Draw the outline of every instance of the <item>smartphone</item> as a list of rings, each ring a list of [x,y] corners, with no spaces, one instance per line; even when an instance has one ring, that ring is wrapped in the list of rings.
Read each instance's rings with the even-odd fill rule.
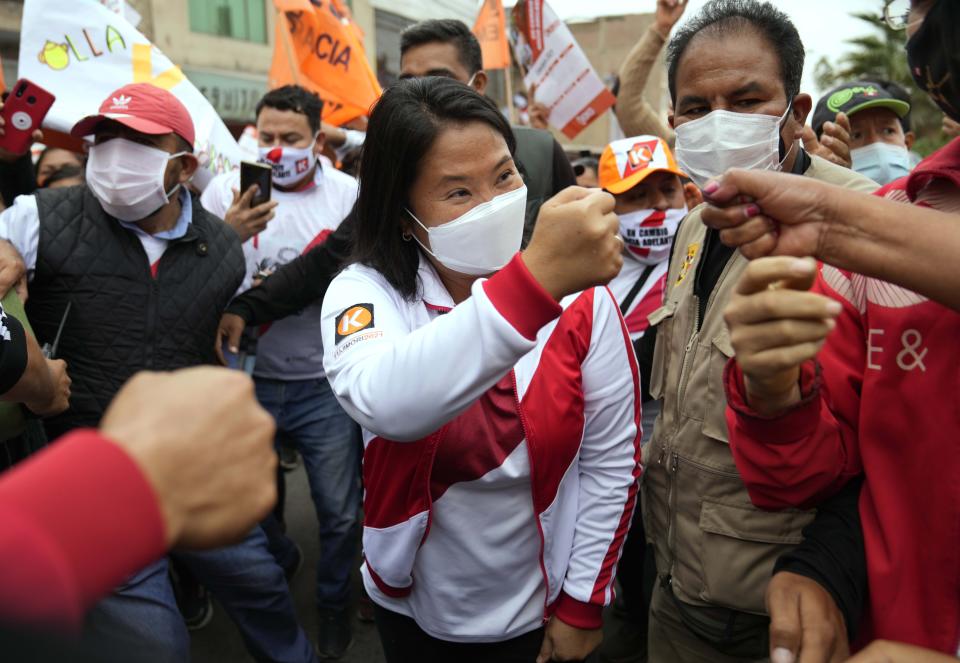
[[[272,168],[266,164],[243,161],[240,166],[240,189],[241,195],[247,191],[254,184],[258,184],[258,191],[252,200],[251,206],[255,207],[269,201],[271,196],[272,178]]]
[[[55,100],[54,95],[38,85],[26,79],[20,79],[13,86],[0,112],[5,122],[4,135],[0,137],[0,147],[14,154],[25,154],[33,142],[32,133],[39,128]]]

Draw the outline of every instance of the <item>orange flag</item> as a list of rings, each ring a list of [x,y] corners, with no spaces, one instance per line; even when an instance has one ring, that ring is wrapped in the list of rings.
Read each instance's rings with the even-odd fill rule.
[[[7,88],[6,87],[2,65],[2,60],[0,60],[0,92],[5,92]]]
[[[366,113],[383,92],[367,60],[363,45],[363,33],[353,21],[348,8],[339,0],[274,0],[277,15],[274,53],[268,82],[271,89],[288,84],[297,84],[312,90],[324,101],[323,120],[331,124],[340,125]]]
[[[505,14],[501,0],[484,0],[483,4],[472,31],[480,42],[483,60],[483,67],[488,70],[510,68],[510,51],[506,31],[506,23]]]

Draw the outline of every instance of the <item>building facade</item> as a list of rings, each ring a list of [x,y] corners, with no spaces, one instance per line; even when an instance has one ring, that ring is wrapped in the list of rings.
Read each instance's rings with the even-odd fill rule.
[[[621,66],[632,48],[652,23],[655,15],[649,13],[598,17],[594,19],[568,21],[569,28],[599,76],[612,88]],[[558,138],[572,153],[581,149],[599,152],[608,143],[621,137],[612,109],[601,116],[572,141],[557,133]],[[646,100],[665,118],[669,100],[664,54],[662,53],[652,71],[646,89]]]

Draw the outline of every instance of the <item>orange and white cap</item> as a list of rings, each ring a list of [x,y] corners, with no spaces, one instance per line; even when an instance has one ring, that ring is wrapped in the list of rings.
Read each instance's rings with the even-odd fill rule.
[[[663,139],[650,135],[620,139],[607,145],[600,158],[598,177],[600,187],[613,194],[620,194],[634,187],[653,172],[669,172],[682,177],[687,177],[680,169],[668,145]]]

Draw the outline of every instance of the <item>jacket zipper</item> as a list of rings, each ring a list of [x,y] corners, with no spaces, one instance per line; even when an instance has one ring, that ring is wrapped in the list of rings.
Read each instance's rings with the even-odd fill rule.
[[[527,446],[527,453],[530,470],[530,478],[531,500],[540,543],[539,563],[545,587],[543,616],[542,621],[545,625],[549,620],[549,608],[550,585],[545,564],[545,539],[535,497],[535,462],[531,440],[528,434],[528,427],[521,406],[518,390],[515,370],[511,369],[510,373],[517,412]]]
[[[684,358],[682,363],[678,394],[678,401],[675,414],[677,423],[676,429],[679,429],[681,416],[680,415],[683,399],[685,395],[688,380],[687,371],[690,355],[701,331],[700,298],[694,294],[693,298],[695,306],[694,327],[685,349]],[[705,312],[709,311],[715,300],[717,292],[724,281],[736,257],[734,256],[727,261],[713,289],[708,297]]]
[[[684,355],[682,363],[679,383],[678,388],[678,400],[675,415],[677,424],[676,428],[679,429],[681,416],[680,415],[682,404],[686,389],[688,376],[687,371],[689,364],[692,349],[693,349],[699,335],[700,327],[700,317],[699,296],[693,295],[693,302],[695,307],[694,328],[684,350]]]
[[[689,379],[688,372],[691,354],[701,330],[700,299],[698,295],[693,294],[694,314],[694,323],[693,330],[685,347],[678,387],[677,400],[674,414],[676,423],[671,440],[677,437],[682,421],[682,405]],[[675,484],[679,463],[679,456],[675,451],[671,452],[665,448],[663,452],[670,453],[670,460],[667,468],[668,502],[670,512],[668,522],[667,545],[670,556],[669,564],[671,576],[673,570],[677,518],[676,499],[677,489]],[[734,258],[730,258],[726,263],[716,284],[708,297],[705,311],[709,310],[714,301],[716,294],[727,275]],[[704,467],[704,471],[711,471],[718,474],[724,474],[719,471]]]
[[[674,475],[676,474],[678,465],[678,454],[674,451],[670,456],[667,471],[669,485],[668,496],[668,503],[670,511],[670,516],[667,535],[668,547],[671,554],[671,577],[672,572],[674,553],[676,526],[676,513],[677,491],[675,486]]]
[[[693,299],[695,316],[694,321],[694,329],[685,347],[681,368],[678,390],[677,401],[674,414],[675,422],[673,439],[678,434],[682,421],[681,413],[683,400],[686,388],[687,375],[691,352],[699,333],[699,298],[694,294]],[[674,477],[677,467],[677,453],[666,451],[670,455],[666,472],[668,490],[667,499],[669,514],[667,537],[667,543],[670,554],[670,567],[672,576],[676,522],[676,489]]]
[[[154,278],[149,258],[143,245],[140,241],[131,231],[127,233],[143,257],[149,286],[149,299],[147,307],[146,327],[147,331],[146,340],[144,347],[144,368],[152,369],[154,364],[155,327],[158,307],[157,282],[159,275],[159,264],[158,267],[157,278]],[[162,262],[163,254],[160,259]]]

